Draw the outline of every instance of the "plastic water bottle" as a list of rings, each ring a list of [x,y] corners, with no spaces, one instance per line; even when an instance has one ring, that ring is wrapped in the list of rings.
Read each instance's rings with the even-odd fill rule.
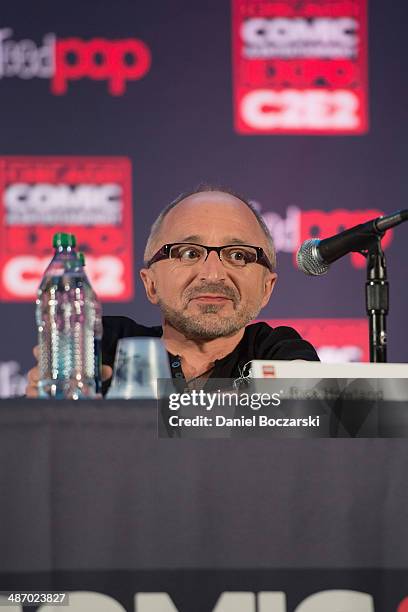
[[[56,250],[54,256],[45,272],[39,288],[36,303],[36,317],[38,332],[39,354],[39,396],[43,398],[70,399],[91,398],[100,397],[100,376],[101,362],[100,353],[102,333],[101,307],[85,273],[82,260],[75,251],[75,237],[71,234],[58,233],[54,236],[53,245]]]
[[[77,256],[77,262],[82,270],[84,287],[86,287],[86,300],[88,308],[92,304],[92,313],[91,320],[93,320],[93,325],[88,325],[89,335],[87,339],[89,351],[93,351],[94,357],[94,365],[95,395],[102,398],[102,337],[103,333],[102,318],[102,309],[101,304],[97,296],[92,287],[88,277],[85,271],[85,253],[79,252]]]

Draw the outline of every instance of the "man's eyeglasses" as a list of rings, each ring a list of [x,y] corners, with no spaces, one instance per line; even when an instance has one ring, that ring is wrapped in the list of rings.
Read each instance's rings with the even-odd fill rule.
[[[166,259],[174,259],[184,265],[189,266],[199,262],[205,261],[211,251],[215,251],[221,261],[226,267],[233,268],[242,268],[252,263],[257,263],[266,267],[273,272],[273,266],[261,247],[249,245],[228,245],[216,247],[190,243],[172,243],[163,245],[156,253],[146,264],[148,268],[154,263]]]

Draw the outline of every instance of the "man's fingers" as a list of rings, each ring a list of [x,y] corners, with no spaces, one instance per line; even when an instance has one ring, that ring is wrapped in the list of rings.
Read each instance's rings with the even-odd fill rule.
[[[39,368],[36,366],[29,371],[27,377],[26,397],[38,397],[38,390],[39,372]]]
[[[111,366],[106,365],[102,365],[102,380],[105,381],[111,378],[113,373],[113,370]]]
[[[39,369],[37,366],[33,368],[28,372],[28,380],[29,384],[37,384],[39,380]]]
[[[26,388],[26,396],[30,398],[37,398],[38,396],[38,386],[36,385],[32,385],[28,384]]]
[[[38,391],[39,371],[38,364],[35,367],[29,370],[27,377],[27,382],[26,393],[25,391],[26,396],[30,398],[34,398],[38,397]],[[39,357],[39,347],[37,344],[33,349],[33,354],[38,363]]]

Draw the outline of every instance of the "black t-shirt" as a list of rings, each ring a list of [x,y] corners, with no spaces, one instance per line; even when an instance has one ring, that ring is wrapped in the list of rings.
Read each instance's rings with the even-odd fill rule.
[[[233,351],[221,359],[216,360],[210,378],[237,378],[241,376],[247,363],[255,359],[294,360],[299,359],[310,361],[319,361],[318,355],[312,345],[303,339],[293,328],[284,326],[273,328],[263,322],[247,325],[243,338]],[[103,316],[103,325],[102,362],[113,367],[117,343],[120,338],[129,337],[161,337],[163,332],[161,326],[148,327],[138,324],[129,318],[121,316]],[[172,376],[183,379],[179,356],[168,353]],[[103,384],[104,394],[107,390],[110,381]]]

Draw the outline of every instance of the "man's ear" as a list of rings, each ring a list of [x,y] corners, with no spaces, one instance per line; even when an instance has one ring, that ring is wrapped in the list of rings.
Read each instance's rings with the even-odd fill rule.
[[[268,304],[266,303],[268,303],[277,280],[277,274],[273,273],[268,270],[266,275],[264,279],[264,294],[262,302],[262,308]]]
[[[150,268],[142,268],[140,271],[140,276],[144,286],[148,300],[153,304],[158,304],[158,299],[155,282],[154,273]]]

